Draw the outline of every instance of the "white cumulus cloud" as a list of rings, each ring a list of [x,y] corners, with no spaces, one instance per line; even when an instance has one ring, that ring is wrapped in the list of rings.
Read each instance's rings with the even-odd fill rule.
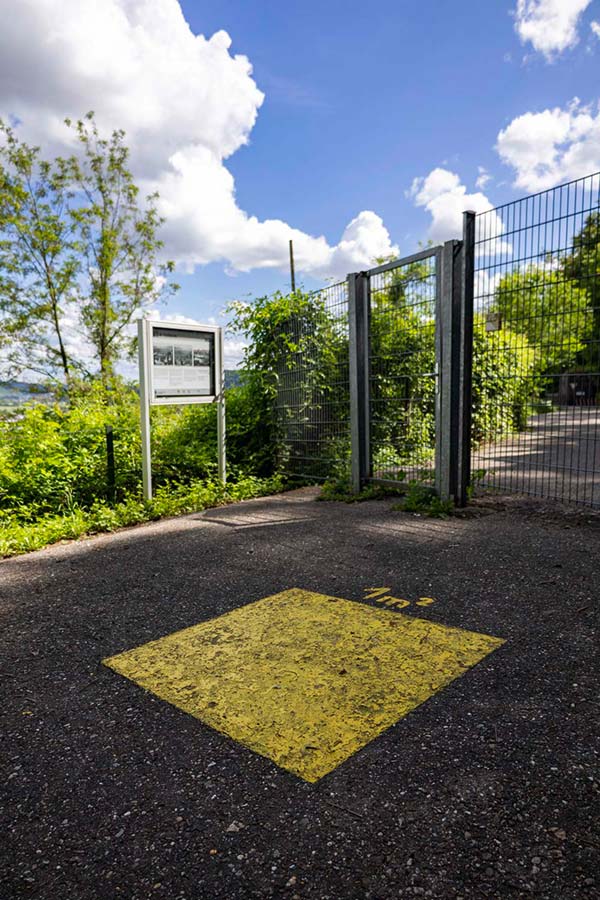
[[[473,211],[479,214],[487,211],[488,215],[477,218],[478,235],[476,239],[481,242],[477,249],[478,253],[490,257],[502,253],[507,259],[512,251],[510,243],[502,238],[504,227],[501,216],[493,210],[493,205],[484,193],[480,191],[470,193],[457,174],[446,169],[438,167],[432,170],[427,176],[414,179],[410,193],[416,205],[425,208],[431,215],[432,219],[428,233],[429,239],[436,243],[462,237],[463,211]]]
[[[518,0],[515,17],[515,27],[522,43],[530,43],[535,50],[545,56],[550,61],[578,42],[578,26],[580,17],[593,0]]]
[[[245,56],[231,53],[231,37],[221,30],[209,38],[192,32],[176,0],[29,0],[0,0],[0,116],[18,121],[21,137],[52,152],[67,150],[72,139],[62,123],[66,115],[76,119],[93,108],[101,129],[124,128],[132,154],[132,168],[145,190],[159,189],[161,211],[169,219],[165,233],[167,254],[188,267],[220,260],[229,268],[247,270],[256,267],[287,267],[289,238],[293,238],[297,267],[308,274],[319,276],[340,275],[396,251],[380,218],[374,212],[362,211],[347,226],[338,244],[331,246],[323,236],[306,234],[277,218],[261,220],[237,206],[234,180],[224,161],[249,141],[264,96],[253,80],[251,63]]]
[[[425,177],[414,178],[410,193],[416,205],[424,208],[431,214],[432,219],[428,235],[431,240],[438,242],[454,238],[460,238],[462,234],[462,215],[465,210],[472,210],[479,213],[491,209],[493,205],[481,191],[469,193],[457,174],[446,169],[437,167]]]
[[[515,186],[528,192],[534,192],[544,190],[562,182],[578,178],[600,170],[600,109],[584,106],[576,99],[565,108],[556,107],[539,112],[528,112],[516,118],[498,134],[496,148],[502,160],[515,170]]]
[[[478,170],[479,174],[477,178],[475,183],[477,188],[483,191],[488,183],[493,180],[493,176],[489,173],[485,167],[479,165]]]

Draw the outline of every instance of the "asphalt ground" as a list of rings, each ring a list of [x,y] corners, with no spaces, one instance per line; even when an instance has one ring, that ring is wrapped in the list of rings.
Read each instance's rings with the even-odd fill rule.
[[[502,491],[519,492],[537,496],[585,504],[596,508],[600,507],[600,411],[599,407],[572,406],[559,408],[551,412],[530,417],[526,430],[481,446],[473,452],[472,463],[473,470],[485,470],[484,484]]]
[[[314,491],[303,490],[51,548],[0,563],[2,764],[0,898],[219,900],[223,898],[383,898],[599,897],[598,567],[600,542],[599,519],[523,503],[496,503],[465,518],[433,520],[394,511],[388,500],[351,505],[314,502]],[[298,588],[382,609],[369,590],[381,586],[408,603],[397,613],[502,638],[506,642],[315,783],[308,783],[104,666],[102,660],[278,592]],[[435,602],[416,606],[423,595]]]

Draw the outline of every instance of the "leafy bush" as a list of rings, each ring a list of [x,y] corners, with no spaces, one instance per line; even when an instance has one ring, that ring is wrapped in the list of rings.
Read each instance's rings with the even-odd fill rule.
[[[472,438],[475,446],[524,429],[526,425],[530,400],[538,388],[540,379],[536,371],[534,351],[523,334],[516,334],[506,329],[489,333],[485,329],[485,319],[483,315],[477,315],[474,322],[473,360],[472,421]]]
[[[537,373],[542,374],[555,374],[566,370],[573,365],[591,337],[593,325],[593,314],[587,292],[561,270],[532,265],[524,270],[515,270],[505,275],[500,281],[495,292],[493,308],[499,312],[506,327],[514,334],[524,335],[528,346],[535,349],[534,357]]]
[[[296,293],[260,298],[254,305],[233,304],[234,326],[249,341],[244,366],[249,410],[254,416],[261,442],[255,458],[267,462],[266,471],[278,468],[290,475],[309,474],[336,482],[348,478],[350,459],[347,320],[331,313],[322,295]],[[421,261],[401,270],[390,270],[372,296],[370,328],[372,424],[370,433],[374,471],[385,469],[387,478],[405,479],[407,470],[413,475],[430,465],[435,451],[435,324],[431,272]],[[542,388],[536,358],[525,334],[508,331],[487,332],[482,314],[475,319],[473,373],[473,443],[500,438],[526,426],[529,399]]]
[[[348,360],[347,319],[333,315],[328,308],[324,294],[309,294],[299,290],[287,295],[277,293],[257,299],[253,304],[234,303],[230,305],[234,329],[245,337],[248,343],[243,366],[243,373],[261,444],[262,462],[270,469],[281,469],[291,474],[306,473],[306,461],[329,476],[346,474],[349,468],[349,394],[347,382]]]
[[[371,442],[374,449],[374,469],[424,465],[432,457],[435,447],[435,327],[435,315],[430,264],[426,261],[389,271],[380,276],[383,281],[371,295],[370,337],[371,373],[371,407],[372,411]]]
[[[141,448],[138,395],[133,389],[121,386],[107,394],[98,383],[77,394],[70,406],[27,406],[20,420],[0,421],[0,518],[31,522],[45,515],[69,515],[76,510],[90,511],[96,503],[107,497],[107,469],[105,425],[113,426],[117,501],[141,496]],[[182,407],[160,407],[152,410],[153,474],[156,488],[164,487],[175,493],[202,479],[213,480],[217,472],[216,413],[214,404]],[[229,480],[235,481],[252,476],[267,478],[274,472],[267,464],[262,445],[263,439],[247,387],[236,387],[227,392]]]

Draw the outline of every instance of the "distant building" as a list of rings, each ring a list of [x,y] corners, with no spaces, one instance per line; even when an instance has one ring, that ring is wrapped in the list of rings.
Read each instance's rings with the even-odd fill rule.
[[[600,375],[596,373],[574,372],[559,375],[559,387],[557,401],[560,406],[595,406],[600,390]]]

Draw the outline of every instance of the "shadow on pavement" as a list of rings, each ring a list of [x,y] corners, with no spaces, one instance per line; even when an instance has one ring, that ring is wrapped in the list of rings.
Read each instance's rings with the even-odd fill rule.
[[[1,635],[5,780],[0,805],[4,841],[0,879],[6,897],[149,898],[393,898],[402,897],[598,897],[597,577],[600,531],[563,518],[505,509],[478,519],[429,520],[393,511],[387,500],[350,505],[314,502],[314,492],[307,489],[57,547],[0,563]],[[506,639],[501,647],[315,784],[308,784],[103,667],[100,660],[272,594],[295,587],[377,606],[365,593],[381,585],[410,604],[401,613]],[[436,601],[427,607],[414,604],[422,595]]]

